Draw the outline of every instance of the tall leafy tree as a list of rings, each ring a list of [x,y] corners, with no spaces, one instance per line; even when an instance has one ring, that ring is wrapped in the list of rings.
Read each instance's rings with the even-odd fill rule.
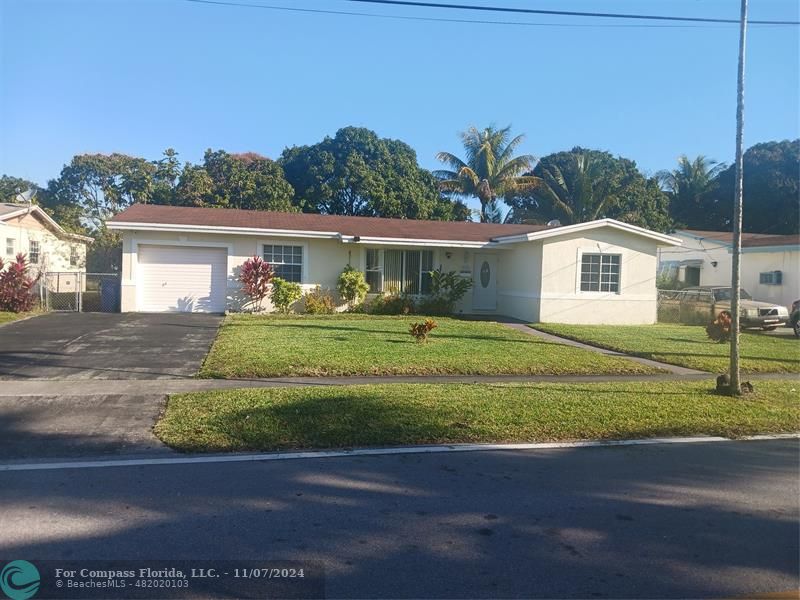
[[[70,163],[63,168],[58,179],[51,181],[48,186],[49,203],[53,206],[73,207],[79,209],[83,223],[91,229],[100,228],[105,220],[135,202],[150,202],[153,190],[153,178],[156,168],[152,162],[136,157],[115,153],[110,155],[98,154],[87,154],[75,156]]]
[[[151,201],[155,204],[171,204],[175,203],[175,199],[176,189],[181,172],[181,163],[178,157],[178,154],[172,147],[165,150],[161,159],[154,161],[155,169],[153,176],[153,188]]]
[[[258,210],[289,211],[296,210],[292,203],[294,190],[286,179],[282,168],[278,163],[256,153],[231,154],[221,150],[213,151],[207,150],[204,157],[204,168],[212,183],[211,196],[206,199],[206,205],[211,206]]]
[[[791,234],[800,232],[800,139],[760,143],[748,148],[743,157],[743,231],[756,233]],[[718,174],[717,183],[706,204],[709,211],[715,218],[710,228],[730,231],[734,193],[735,166],[731,166]]]
[[[327,137],[317,144],[287,148],[279,159],[287,178],[295,190],[295,204],[305,212],[344,215],[373,216],[419,219],[448,219],[461,217],[460,207],[439,194],[435,178],[427,171],[419,167],[415,151],[402,141],[382,138],[367,128],[347,127],[339,130],[334,137]]]
[[[523,134],[512,138],[510,126],[500,129],[491,126],[482,130],[472,127],[460,134],[465,153],[463,160],[454,154],[447,152],[437,153],[437,159],[447,165],[449,169],[436,171],[435,175],[439,178],[442,189],[459,195],[478,198],[481,206],[479,215],[482,222],[497,219],[498,209],[496,201],[512,194],[519,194],[531,189],[538,181],[534,175],[524,173],[531,171],[536,159],[531,155],[514,156],[515,152],[524,139]]]
[[[669,198],[661,191],[655,178],[647,178],[638,169],[634,161],[620,157],[614,157],[610,153],[577,147],[567,152],[559,152],[543,157],[531,173],[537,180],[528,191],[508,197],[508,201],[512,208],[508,221],[543,223],[556,219],[563,224],[573,224],[604,218],[613,218],[644,227],[664,231],[670,228],[671,223],[668,213]]]
[[[26,179],[3,174],[0,178],[0,202],[14,202],[17,196],[29,190],[36,192],[38,194],[41,190],[39,186],[35,183]]]
[[[718,212],[716,207],[710,208],[714,201],[712,194],[717,184],[716,178],[721,171],[725,169],[725,165],[709,159],[701,154],[691,161],[685,154],[678,158],[678,166],[671,171],[663,171],[656,175],[670,197],[670,213],[675,222],[680,225],[692,224],[696,228],[707,228],[713,224]]]

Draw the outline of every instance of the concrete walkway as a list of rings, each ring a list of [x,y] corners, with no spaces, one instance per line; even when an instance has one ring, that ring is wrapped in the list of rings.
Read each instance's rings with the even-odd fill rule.
[[[52,380],[5,381],[0,384],[0,397],[53,396],[60,395],[74,397],[112,395],[156,395],[161,396],[176,393],[218,389],[333,386],[379,384],[444,384],[553,383],[587,383],[696,381],[701,380],[713,381],[715,376],[708,373],[699,372],[687,374],[668,373],[652,375],[537,376],[387,376],[353,377],[295,377],[252,379],[189,379],[131,380],[89,380],[80,382]],[[782,380],[798,378],[797,374],[783,373],[749,374],[747,380]]]
[[[660,362],[628,354],[591,345],[566,338],[543,332],[532,328],[525,324],[515,323],[500,323],[504,326],[525,334],[540,338],[548,342],[559,343],[610,356],[624,358],[647,366],[664,370],[676,375],[680,375],[684,376],[709,375],[706,372],[670,364]]]

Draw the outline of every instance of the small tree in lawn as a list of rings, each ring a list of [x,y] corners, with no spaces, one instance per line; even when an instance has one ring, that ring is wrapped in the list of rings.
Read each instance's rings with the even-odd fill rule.
[[[242,284],[242,290],[249,297],[255,312],[260,312],[264,298],[269,294],[269,290],[270,284],[274,276],[274,272],[270,264],[258,256],[255,256],[245,261],[241,267],[239,280]]]
[[[33,278],[29,276],[29,267],[24,254],[20,253],[16,256],[15,261],[8,263],[8,269],[0,257],[0,310],[14,312],[24,312],[33,309],[36,299],[33,293],[33,289],[40,276]]]

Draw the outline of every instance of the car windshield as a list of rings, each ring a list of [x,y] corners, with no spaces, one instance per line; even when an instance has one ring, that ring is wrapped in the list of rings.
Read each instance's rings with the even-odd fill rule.
[[[715,301],[730,301],[732,296],[732,288],[719,288],[713,290],[714,297]],[[740,288],[740,295],[741,299],[746,300],[752,300],[752,298],[746,290]]]

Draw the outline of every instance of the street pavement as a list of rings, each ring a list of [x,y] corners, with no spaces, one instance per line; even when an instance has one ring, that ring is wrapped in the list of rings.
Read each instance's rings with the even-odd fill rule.
[[[416,455],[366,456],[256,462],[134,466],[0,472],[0,556],[18,559],[242,559],[322,561],[326,571],[326,594],[330,597],[482,597],[635,598],[738,597],[799,588],[800,443],[797,439],[778,440]]]

